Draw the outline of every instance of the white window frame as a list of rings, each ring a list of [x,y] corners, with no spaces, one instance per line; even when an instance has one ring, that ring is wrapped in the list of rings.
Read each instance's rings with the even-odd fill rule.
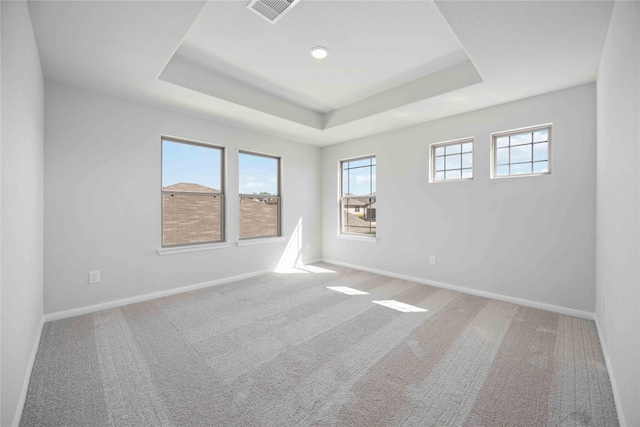
[[[468,137],[459,139],[440,142],[430,144],[430,155],[429,182],[432,183],[456,182],[473,180],[474,176],[474,154],[475,146],[473,137]],[[460,168],[456,168],[446,169],[446,157],[444,156],[436,155],[437,149],[443,147],[445,150],[445,155],[447,147],[455,146],[459,144],[461,148],[460,155],[465,154],[471,154],[472,158],[472,163],[471,168],[462,168],[462,158],[461,161]],[[436,164],[437,157],[445,157],[445,168],[437,171]],[[455,170],[460,172],[460,178],[446,179],[446,172]],[[462,148],[463,144],[467,144],[471,143],[471,151],[462,152]],[[471,169],[471,177],[462,177],[462,170]],[[445,176],[445,179],[437,180],[436,177],[437,172],[444,172]]]
[[[225,188],[226,184],[225,180],[226,160],[226,151],[225,147],[204,142],[163,135],[161,138],[161,169],[160,185],[161,189],[160,205],[161,215],[161,247],[160,252],[170,253],[174,250],[180,253],[180,247],[190,251],[195,250],[199,248],[224,247],[220,245],[226,243],[226,217]],[[162,186],[163,164],[163,147],[164,141],[220,150],[220,188],[218,193],[212,192],[186,192],[166,191]],[[169,245],[164,244],[164,198],[165,194],[198,195],[207,195],[221,198],[220,215],[220,239],[195,242],[185,242]]]
[[[272,235],[250,236],[244,237],[240,237],[240,206],[238,203],[238,244],[240,245],[249,244],[249,241],[257,241],[261,239],[269,239],[270,241],[282,237],[282,196],[281,192],[282,170],[282,158],[274,155],[250,151],[244,150],[239,150],[238,159],[238,175],[240,174],[239,159],[240,154],[250,155],[258,157],[262,157],[277,160],[277,195],[239,194],[238,202],[241,203],[243,197],[249,198],[268,199],[277,199],[277,223],[276,225],[277,233]]]
[[[376,222],[375,231],[373,234],[365,233],[349,233],[343,231],[343,204],[345,200],[352,199],[360,200],[371,203],[377,203],[377,190],[374,202],[370,201],[372,195],[364,196],[345,196],[343,192],[344,190],[344,184],[343,180],[344,176],[344,169],[343,165],[348,162],[370,159],[376,159],[376,177],[377,175],[377,159],[376,154],[371,154],[352,158],[339,160],[339,212],[338,210],[339,218],[338,224],[339,224],[338,236],[358,239],[377,240],[377,211],[376,214]]]
[[[545,124],[522,128],[494,133],[491,134],[491,179],[515,178],[547,175],[551,174],[552,168],[552,123]],[[498,139],[506,137],[510,137],[532,133],[531,143],[517,144],[513,146],[520,146],[531,145],[532,151],[531,161],[527,162],[512,163],[509,158],[509,163],[498,165],[497,160],[498,156],[497,149],[506,147],[498,147]],[[534,145],[547,143],[547,170],[540,172],[534,172],[534,167],[535,163],[540,163],[546,160],[536,161],[534,157]],[[526,164],[531,163],[531,173],[523,173],[502,175],[498,175],[497,170],[498,166],[508,165],[510,169],[512,164]],[[538,131],[547,129],[547,141],[533,141],[533,134]],[[507,147],[511,148],[510,143]]]

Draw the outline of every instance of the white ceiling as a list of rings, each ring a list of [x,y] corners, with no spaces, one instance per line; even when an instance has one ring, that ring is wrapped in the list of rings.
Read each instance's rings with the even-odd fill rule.
[[[247,0],[202,2],[188,1],[54,1],[28,2],[45,78],[76,86],[108,93],[168,109],[193,114],[275,136],[318,145],[336,143],[576,85],[595,80],[612,8],[612,2],[588,1],[446,1],[434,3],[428,0],[344,1],[302,0],[276,24],[270,24],[246,8]],[[313,59],[308,51],[319,44],[328,47],[331,55],[323,61]]]

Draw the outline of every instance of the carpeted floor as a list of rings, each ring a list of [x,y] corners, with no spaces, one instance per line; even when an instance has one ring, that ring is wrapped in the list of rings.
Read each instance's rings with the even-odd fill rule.
[[[545,426],[618,426],[612,392],[594,322],[326,264],[318,264],[302,274],[270,274],[251,279],[45,324],[20,426],[262,426],[333,425],[356,426]],[[372,301],[393,300],[428,310],[420,312],[401,312]],[[344,285],[368,294],[349,295],[326,288]]]

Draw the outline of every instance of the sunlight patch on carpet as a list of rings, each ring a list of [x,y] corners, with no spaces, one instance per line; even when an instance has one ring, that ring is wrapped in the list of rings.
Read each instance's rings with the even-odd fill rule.
[[[381,301],[373,301],[373,303],[377,304],[403,312],[427,312],[428,310],[393,300],[385,300]]]
[[[333,290],[339,292],[349,295],[368,295],[368,293],[363,291],[358,290],[356,289],[343,286],[338,286],[334,287],[327,287],[327,289]]]

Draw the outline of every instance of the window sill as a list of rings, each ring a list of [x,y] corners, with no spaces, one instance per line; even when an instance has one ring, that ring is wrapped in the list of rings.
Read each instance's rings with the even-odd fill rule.
[[[340,239],[350,240],[371,243],[377,243],[378,240],[377,236],[366,237],[356,236],[358,235],[341,234],[337,234],[337,237]]]
[[[157,250],[159,255],[169,255],[173,254],[182,253],[202,251],[218,249],[229,247],[229,243],[225,242],[220,243],[204,244],[200,245],[186,246],[177,247],[161,248]]]
[[[237,240],[237,246],[244,246],[270,243],[281,242],[285,241],[285,236],[279,236],[275,237],[254,238],[243,240]]]

